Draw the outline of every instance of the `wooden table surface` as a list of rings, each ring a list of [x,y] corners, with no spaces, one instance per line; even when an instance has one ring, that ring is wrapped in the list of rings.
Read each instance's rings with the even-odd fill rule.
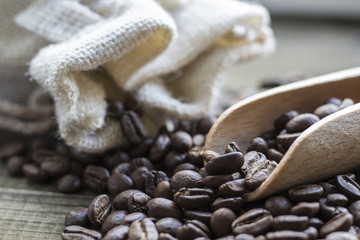
[[[228,83],[225,87],[236,89],[257,85],[257,81],[263,77],[276,75],[295,70],[317,75],[352,67],[360,65],[360,24],[345,22],[316,22],[282,19],[273,21],[273,27],[277,36],[278,48],[276,52],[267,58],[259,60],[233,68],[230,72]],[[64,229],[64,219],[67,212],[74,206],[87,206],[95,194],[85,193],[74,195],[57,194],[54,183],[42,185],[29,182],[24,178],[15,178],[8,175],[4,163],[0,162],[0,240],[35,239],[60,239],[60,234]],[[4,71],[9,75],[9,69],[0,67],[0,75],[4,77]],[[0,77],[0,86],[8,86],[6,79]],[[0,134],[0,143],[8,141],[8,137]]]

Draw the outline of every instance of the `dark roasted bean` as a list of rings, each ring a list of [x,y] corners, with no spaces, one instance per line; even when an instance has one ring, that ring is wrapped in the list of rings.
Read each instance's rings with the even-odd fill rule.
[[[322,198],[319,200],[320,206],[320,214],[323,219],[328,220],[335,216],[336,215],[342,212],[347,211],[347,209],[342,207],[336,207],[327,205],[326,200],[326,198]]]
[[[233,234],[247,233],[253,235],[258,235],[266,233],[272,226],[273,221],[273,217],[271,215],[267,210],[259,208],[255,208],[243,214],[232,222],[232,228]]]
[[[138,144],[143,140],[146,134],[145,128],[139,116],[135,112],[131,111],[126,111],[121,115],[120,120],[120,122],[123,133],[127,140],[133,145]]]
[[[127,202],[128,198],[130,198],[134,193],[141,192],[141,191],[134,189],[130,189],[122,192],[117,195],[116,196],[113,200],[113,207],[118,210],[128,210],[127,207]]]
[[[179,165],[174,169],[173,174],[174,174],[181,171],[188,170],[194,171],[197,172],[199,171],[198,167],[197,167],[194,165],[190,163],[183,163]]]
[[[207,134],[210,130],[216,119],[217,118],[213,117],[208,116],[210,117],[205,117],[199,120],[197,128],[198,132],[202,134]]]
[[[201,211],[197,211],[187,210],[185,213],[186,219],[191,220],[197,220],[207,225],[210,225],[210,221],[212,213],[210,212]]]
[[[280,216],[274,217],[273,222],[273,226],[274,230],[286,230],[301,231],[305,229],[308,225],[309,218],[306,216],[287,215],[284,215]]]
[[[119,150],[114,153],[105,156],[105,157],[103,160],[103,162],[106,168],[109,169],[109,170],[114,168],[120,164],[124,163],[128,163],[130,161],[130,157],[129,156],[126,152]]]
[[[318,231],[315,227],[311,226],[310,226],[303,231],[303,232],[307,234],[310,240],[313,240],[318,238]]]
[[[158,232],[156,228],[154,223],[149,219],[147,218],[143,218],[145,219],[135,221],[130,225],[129,234],[129,240],[148,239],[158,239]]]
[[[149,151],[149,159],[153,162],[158,162],[163,161],[166,155],[169,151],[171,147],[171,141],[169,137],[166,133],[162,133],[158,135]]]
[[[185,163],[186,159],[186,153],[179,153],[175,151],[171,151],[166,155],[165,160],[165,165],[168,170],[172,171],[179,165],[183,163]]]
[[[201,187],[203,186],[202,179],[201,175],[197,172],[190,170],[185,170],[175,173],[172,177],[170,183],[171,183],[171,187],[175,190],[178,190],[183,187],[188,188],[196,188]]]
[[[57,156],[53,156],[45,159],[44,160],[41,164],[41,168],[44,172],[44,173],[50,177],[57,178],[69,172],[70,168],[70,164],[69,160],[64,158],[65,157]]]
[[[26,159],[25,157],[16,155],[9,158],[6,163],[7,168],[10,174],[15,175],[22,175],[22,168],[25,163],[26,163]]]
[[[133,181],[135,188],[140,190],[144,191],[145,187],[145,182],[146,176],[149,171],[146,167],[140,167],[136,169],[131,173],[131,178]]]
[[[21,142],[13,142],[4,145],[0,147],[0,160],[5,160],[12,156],[19,155],[20,155],[24,152],[25,148],[25,143]]]
[[[154,192],[158,184],[163,181],[168,181],[168,176],[164,173],[165,172],[152,170],[153,171],[146,172],[145,175],[145,193],[152,197],[154,196]]]
[[[319,117],[313,114],[309,113],[303,113],[305,114],[300,114],[290,120],[286,125],[286,130],[288,133],[292,133],[301,132],[305,130],[313,124],[319,121],[320,120]]]
[[[182,207],[180,208],[191,209],[200,208],[210,206],[211,202],[212,202],[215,195],[213,190],[209,189],[201,188],[180,188],[174,195],[174,200],[178,206]]]
[[[120,118],[121,115],[124,111],[124,107],[121,101],[111,99],[107,99],[107,113],[105,113],[109,116],[117,118]]]
[[[155,199],[157,197],[167,198],[165,199],[173,200],[173,194],[171,188],[170,182],[168,181],[163,181],[159,183],[155,189],[154,194]]]
[[[168,217],[172,217],[181,220],[183,215],[182,212],[178,206],[172,201],[168,199],[162,198],[154,198],[147,203],[148,213],[149,217],[160,218]]]
[[[22,170],[24,174],[29,180],[37,182],[45,182],[48,180],[48,176],[43,172],[44,171],[34,164],[33,164],[28,163],[23,165]]]
[[[348,231],[350,227],[353,223],[353,217],[350,213],[346,212],[344,212],[335,216],[326,223],[325,225],[321,227],[319,233],[320,233],[320,237],[324,237],[330,233],[332,232],[339,231]]]
[[[348,176],[346,175],[338,175],[336,178],[336,184],[340,192],[344,194],[346,196],[352,199],[356,200],[360,200],[360,187],[358,183],[357,183]]]
[[[126,190],[131,189],[134,185],[132,179],[125,174],[121,173],[117,174],[113,174],[108,178],[107,183],[107,189],[110,194],[110,195],[114,196]]]
[[[225,155],[226,153],[237,152],[241,152],[240,148],[239,147],[236,143],[237,142],[231,142],[226,146],[225,151]]]
[[[187,151],[190,150],[191,147],[193,143],[192,144],[192,139],[191,135],[184,131],[177,131],[171,135],[172,147],[177,151],[182,153]]]
[[[192,137],[193,146],[203,146],[205,143],[205,136],[202,134],[197,134]]]
[[[127,163],[122,163],[116,166],[112,169],[111,174],[118,174],[122,173],[126,174],[130,171],[129,170],[130,163],[126,162]]]
[[[125,225],[130,226],[134,221],[141,220],[147,217],[144,213],[140,212],[134,212],[132,213],[131,213],[127,215],[122,219],[120,223],[121,225]]]
[[[359,226],[360,226],[360,200],[358,200],[349,205],[348,209],[351,214],[353,215],[354,225]]]
[[[247,173],[247,169],[249,169],[251,165],[255,164],[257,162],[262,162],[266,160],[266,156],[262,153],[254,151],[253,151],[246,153],[244,156],[244,163],[242,167],[242,171],[246,174]]]
[[[354,101],[352,99],[346,98],[342,101],[342,102],[340,106],[339,105],[339,110],[341,110],[347,107],[354,105]]]
[[[325,240],[357,240],[359,239],[355,236],[347,232],[343,231],[339,231],[331,233],[330,234],[326,236]]]
[[[126,225],[119,225],[109,230],[104,237],[103,240],[127,240],[128,238],[129,227]]]
[[[148,138],[146,139],[145,139],[139,144],[133,146],[129,149],[128,153],[131,158],[136,158],[143,157],[147,156],[149,152],[151,147],[153,144],[153,139],[149,138]]]
[[[80,191],[82,185],[81,180],[78,176],[71,174],[66,174],[57,181],[57,188],[60,192],[67,193],[75,193],[79,191]],[[74,225],[76,225],[75,223]]]
[[[227,182],[239,179],[241,177],[239,173],[234,173],[232,174],[222,175],[218,175],[206,176],[203,180],[204,185],[209,188],[213,188],[216,189],[222,185],[223,184]]]
[[[99,240],[101,239],[101,235],[99,232],[85,228],[80,226],[73,225],[71,226],[67,226],[61,236],[63,240],[72,240],[76,239],[83,240]]]
[[[309,239],[307,234],[303,232],[300,232],[288,230],[284,230],[282,231],[270,232],[266,234],[266,240],[307,240]]]
[[[330,103],[336,105],[336,106],[340,106],[342,102],[342,100],[338,98],[333,97],[329,98],[326,102],[326,103]]]
[[[236,179],[238,180],[229,181],[221,185],[218,189],[219,193],[224,197],[236,197],[240,196],[244,193],[246,189],[244,179]]]
[[[218,208],[212,215],[210,221],[211,228],[213,231],[216,237],[223,237],[232,233],[232,229],[231,226],[232,222],[236,219],[236,215],[230,209],[224,208]]]
[[[286,124],[293,118],[299,115],[300,114],[296,111],[291,111],[284,113],[277,118],[274,122],[274,126],[275,130],[279,132],[284,129],[285,129]]]
[[[314,114],[318,116],[321,119],[339,110],[339,107],[331,103],[327,103],[327,104],[322,105],[318,107],[314,110]]]
[[[265,203],[265,208],[274,216],[285,215],[290,213],[290,209],[291,209],[293,205],[290,200],[286,197],[282,196],[275,196],[267,199]]]
[[[309,226],[312,226],[318,229],[322,227],[324,224],[324,222],[318,218],[314,217],[312,218],[310,218],[309,221]]]
[[[179,240],[183,240],[194,239],[200,237],[202,237],[209,238],[210,234],[210,231],[207,226],[203,223],[199,221],[195,220],[190,220],[186,221],[184,225],[183,225],[177,230],[176,235]]]
[[[110,175],[107,169],[103,167],[94,165],[89,165],[85,168],[83,180],[86,187],[90,190],[99,193],[105,192],[106,190],[107,181]]]
[[[349,201],[347,197],[345,195],[338,193],[335,193],[327,195],[326,200],[327,198],[327,204],[331,206],[340,206],[345,207],[347,206]]]
[[[221,155],[211,150],[207,150],[203,152],[203,159],[205,163],[207,163],[211,161],[213,159],[221,156]]]
[[[203,166],[203,154],[204,152],[202,147],[195,146],[187,152],[186,157],[186,158],[189,162],[190,163],[196,166]]]
[[[131,92],[127,94],[126,95],[124,102],[124,106],[126,110],[131,110],[136,112],[140,114],[141,114],[142,111],[141,106],[142,106],[141,101],[139,97],[136,93],[132,92]]]
[[[255,137],[250,143],[250,144],[247,149],[247,152],[254,151],[260,152],[264,154],[266,154],[269,148],[266,141],[262,138],[260,137]]]
[[[154,170],[154,167],[150,160],[144,157],[139,157],[141,158],[135,158],[131,160],[129,168],[129,174],[130,174],[135,170],[140,167],[146,167],[150,172],[150,170]]]
[[[322,182],[318,183],[318,184],[323,187],[323,196],[325,197],[330,194],[335,193],[339,192],[338,191],[335,185],[331,184],[327,182]]]
[[[73,147],[70,147],[69,150],[71,157],[71,159],[73,159],[79,162],[80,163],[87,165],[94,164],[99,164],[100,162],[100,160],[98,156],[94,154],[88,153],[83,152]]]
[[[158,220],[155,224],[155,225],[159,233],[167,233],[175,237],[177,229],[182,226],[182,222],[177,219],[169,217],[168,217]]]
[[[108,196],[104,194],[103,194],[94,198],[90,204],[89,203],[88,212],[88,217],[91,224],[97,227],[100,227],[102,223],[109,214],[110,214],[111,210],[111,205],[110,200]]]
[[[276,167],[277,163],[274,161],[265,160],[263,161],[257,161],[250,164],[245,177],[245,185],[250,188],[254,189],[260,186],[262,182],[264,182]]]
[[[217,198],[211,205],[211,209],[214,211],[220,208],[227,208],[233,211],[234,212],[239,212],[244,203],[244,199],[243,201],[242,197],[232,197],[230,198],[224,198],[226,199],[221,198]]]
[[[46,148],[40,148],[36,149],[33,149],[31,153],[31,158],[33,161],[34,162],[39,165],[43,163],[46,159],[54,157],[59,157],[59,156],[54,150]]]
[[[236,238],[235,236],[234,240],[255,240],[255,237],[249,234],[247,234],[243,233],[245,234],[240,234],[236,235]],[[265,237],[262,239],[260,240],[266,240]],[[257,240],[259,239],[258,237]]]
[[[177,238],[176,238],[171,235],[167,233],[160,233],[159,236],[158,240],[177,240]]]
[[[109,230],[119,225],[124,217],[127,215],[127,211],[121,210],[113,212],[111,214],[106,217],[101,226],[101,230],[102,234],[106,234]]]
[[[301,133],[286,133],[284,134],[278,135],[276,139],[277,143],[277,146],[281,152],[285,153],[289,148],[294,141],[299,137]]]
[[[315,216],[318,212],[320,208],[320,204],[317,202],[303,202],[291,208],[290,213],[299,216],[306,216],[310,218]]]
[[[129,212],[142,212],[146,214],[147,213],[147,209],[146,205],[151,199],[151,197],[144,193],[141,192],[135,193],[127,199],[127,204]]]
[[[214,158],[206,164],[205,169],[208,175],[212,175],[229,174],[241,171],[241,168],[244,162],[244,158],[241,152],[232,152],[220,156],[216,158]]]
[[[88,215],[88,208],[82,207],[74,207],[74,208],[70,210],[67,214],[65,218],[65,226],[76,225],[85,227],[86,226],[89,224]]]
[[[267,158],[270,160],[272,160],[278,163],[280,162],[284,155],[284,154],[277,150],[273,148],[270,148],[267,152]]]
[[[323,193],[323,189],[320,185],[316,184],[306,184],[308,185],[304,185],[294,188],[290,189],[288,193],[291,200],[295,202],[311,202],[319,200],[322,197]]]

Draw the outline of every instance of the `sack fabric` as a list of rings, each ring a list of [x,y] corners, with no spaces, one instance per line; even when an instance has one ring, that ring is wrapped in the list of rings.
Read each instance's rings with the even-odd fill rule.
[[[126,144],[119,122],[106,116],[106,98],[123,99],[123,92],[134,91],[142,101],[146,114],[157,122],[168,116],[191,119],[209,114],[219,94],[219,85],[225,77],[226,70],[235,63],[271,52],[274,48],[273,34],[269,26],[268,12],[261,5],[233,0],[55,0],[2,0],[0,4],[0,14],[2,18],[0,25],[2,32],[0,36],[0,62],[28,64],[30,75],[47,91],[51,94],[54,100],[60,135],[70,145],[84,151],[93,152],[101,152],[114,147]]]

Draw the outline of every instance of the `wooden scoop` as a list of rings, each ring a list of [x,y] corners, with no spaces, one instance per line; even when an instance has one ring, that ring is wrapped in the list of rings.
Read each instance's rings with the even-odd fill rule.
[[[266,131],[273,129],[273,123],[276,118],[283,113],[294,109],[300,113],[313,112],[315,108],[321,105],[330,97],[336,97],[341,99],[350,98],[356,102],[360,102],[360,68],[351,69],[322,76],[278,87],[252,96],[237,103],[222,113],[211,129],[207,137],[205,145],[205,150],[211,150],[223,154],[228,143],[233,141],[237,143],[241,150],[246,150],[251,140]],[[259,188],[245,196],[245,201],[254,201],[283,191],[298,185],[324,180],[339,174],[360,168],[360,103],[339,111],[324,118],[307,129],[296,139],[273,172]]]

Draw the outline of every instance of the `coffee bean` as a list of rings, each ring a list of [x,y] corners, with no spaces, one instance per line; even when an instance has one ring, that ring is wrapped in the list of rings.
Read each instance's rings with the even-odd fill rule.
[[[290,120],[299,115],[300,114],[296,111],[290,111],[285,113],[284,113],[277,118],[274,122],[274,126],[275,130],[279,132],[284,129],[286,125]]]
[[[150,170],[154,170],[154,167],[150,160],[144,157],[140,157],[142,158],[135,158],[131,160],[129,168],[129,172],[130,174],[135,170],[140,167],[146,167],[150,172]]]
[[[339,192],[338,191],[335,185],[331,184],[327,182],[319,182],[318,184],[323,187],[323,196],[325,197],[330,194],[335,193]]]
[[[74,208],[70,210],[67,214],[65,218],[65,226],[76,225],[84,227],[88,225],[89,224],[88,215],[88,208],[82,207],[74,207]]]
[[[358,200],[349,205],[348,209],[351,214],[353,215],[353,219],[354,225],[359,226],[360,226],[360,200]]]
[[[119,150],[114,153],[107,155],[104,157],[103,162],[106,168],[108,169],[112,169],[119,165],[120,164],[124,163],[128,163],[130,160],[130,159],[129,155],[125,152],[121,150]]]
[[[309,221],[309,226],[312,226],[316,228],[317,229],[321,228],[324,224],[324,222],[318,218],[314,217],[312,218],[310,218]]]
[[[149,155],[148,155],[150,160],[153,162],[159,162],[163,160],[166,155],[170,150],[171,146],[171,141],[169,137],[166,133],[162,133],[158,135],[150,149]]]
[[[232,233],[232,229],[231,226],[232,222],[236,219],[236,215],[229,209],[225,208],[218,208],[212,215],[210,221],[211,228],[213,231],[216,237],[223,237]]]
[[[67,226],[61,236],[63,240],[72,240],[76,239],[85,240],[99,240],[101,239],[101,235],[99,232],[85,228],[80,226],[73,225],[71,226]]]
[[[229,174],[241,171],[241,168],[244,162],[244,158],[241,152],[232,152],[220,156],[216,158],[214,158],[206,164],[205,169],[208,175],[212,175]]]
[[[81,179],[77,176],[73,174],[66,174],[57,181],[57,187],[58,191],[65,193],[75,193],[79,191],[80,191],[82,183],[81,184]],[[76,225],[75,223],[74,225]]]
[[[336,105],[336,106],[340,106],[342,102],[342,100],[338,98],[333,97],[329,98],[326,102],[326,103],[330,103]]]
[[[190,163],[183,163],[179,165],[174,169],[173,174],[174,174],[181,171],[188,170],[194,171],[197,172],[199,171],[198,167],[197,167],[194,165]]]
[[[347,107],[354,105],[354,101],[352,99],[346,98],[342,101],[342,102],[340,106],[339,105],[339,110],[341,110]]]
[[[358,183],[357,183],[348,176],[346,175],[338,175],[336,178],[336,184],[340,192],[351,199],[356,200],[360,200],[360,187]]]
[[[191,135],[184,131],[178,131],[172,134],[171,133],[172,148],[181,153],[184,152],[188,151],[191,147],[193,143],[192,144],[192,139]]]
[[[203,223],[199,221],[195,220],[190,220],[186,221],[184,225],[183,225],[179,228],[178,229],[176,233],[176,237],[180,240],[195,239],[199,237],[209,238],[210,234],[210,231],[207,226]]]
[[[234,212],[238,212],[244,204],[244,199],[243,201],[242,197],[237,197],[225,198],[225,199],[218,197],[211,205],[211,209],[214,211],[221,208],[227,208],[233,211]]]
[[[315,216],[318,212],[320,208],[320,204],[317,202],[303,202],[291,208],[290,213],[294,215],[301,216],[306,216],[310,218]]]
[[[97,227],[100,227],[102,223],[109,214],[110,214],[111,210],[111,205],[110,200],[108,196],[104,194],[96,196],[89,205],[88,210],[88,217],[91,224]]]
[[[232,174],[222,175],[218,175],[206,176],[203,180],[204,185],[209,188],[213,188],[216,189],[220,187],[223,184],[227,182],[239,179],[242,176],[238,173],[234,173]]]
[[[141,192],[135,193],[127,199],[127,204],[129,212],[142,212],[146,214],[147,213],[147,209],[146,205],[151,199],[151,197],[144,193]]]
[[[285,215],[290,213],[290,209],[291,209],[293,205],[290,200],[286,197],[282,196],[275,196],[267,199],[265,203],[265,208],[274,216]]]
[[[211,161],[213,159],[221,156],[221,155],[211,150],[207,150],[203,152],[203,159],[205,163],[207,163]]]
[[[225,154],[233,152],[241,152],[240,148],[239,147],[236,143],[237,142],[231,142],[226,146],[225,150]]]
[[[293,188],[288,191],[289,197],[293,202],[311,202],[319,200],[322,197],[323,193],[323,189],[320,185],[316,184],[306,184],[308,185],[304,185],[294,188]]]
[[[195,146],[188,151],[186,155],[186,159],[192,164],[199,167],[203,166],[203,154],[204,152],[202,147],[196,146]],[[170,168],[169,170],[171,170]]]
[[[345,195],[338,193],[335,193],[327,195],[326,200],[327,198],[327,204],[331,206],[340,206],[345,207],[347,206],[349,201],[347,197]]]
[[[254,164],[256,164],[256,162],[262,162],[266,160],[266,156],[262,153],[254,151],[253,151],[246,153],[244,156],[244,164],[242,166],[242,171],[246,174],[248,169]]]
[[[273,217],[271,215],[267,210],[259,208],[255,208],[255,209],[250,210],[240,216],[232,222],[232,228],[233,234],[247,233],[248,234],[254,235],[258,235],[266,233],[272,226],[273,221]]]
[[[126,162],[127,163],[122,163],[118,165],[113,168],[112,169],[111,174],[119,174],[121,173],[126,174],[130,171],[129,170],[130,163]]]
[[[186,153],[179,153],[175,151],[171,151],[166,155],[165,160],[165,165],[168,170],[172,171],[179,165],[183,163],[185,163],[186,159]]]
[[[197,172],[190,170],[184,170],[178,172],[173,175],[170,182],[173,189],[177,191],[178,190],[183,187],[188,188],[199,188],[203,186],[202,179],[201,175]]]
[[[214,117],[208,116],[210,117],[205,117],[199,120],[197,128],[198,132],[202,134],[207,134],[210,130],[212,126],[215,122],[216,118]]]
[[[53,156],[45,159],[41,164],[41,168],[44,172],[44,173],[50,177],[57,178],[69,172],[70,168],[70,164],[69,160],[64,158],[60,156]]]
[[[106,191],[107,181],[110,175],[107,169],[103,167],[94,165],[89,165],[85,168],[83,180],[86,187],[90,190],[94,192],[101,193]]]
[[[127,207],[127,202],[128,198],[130,198],[134,193],[141,192],[141,191],[134,189],[130,189],[122,192],[117,195],[116,196],[113,200],[113,207],[118,210],[128,210]]]
[[[9,158],[10,157],[17,155],[21,155],[24,152],[25,148],[25,144],[22,142],[11,142],[13,143],[8,143],[0,147],[0,158],[1,160],[5,160]]]
[[[144,219],[135,221],[131,224],[129,231],[129,240],[146,239],[158,239],[158,233],[154,223],[149,219],[147,218]]]
[[[309,218],[306,216],[287,215],[284,215],[280,216],[274,217],[273,222],[273,226],[274,230],[286,230],[301,231],[305,229],[308,225]]]
[[[301,133],[286,133],[284,134],[278,135],[276,139],[277,143],[277,147],[279,148],[281,152],[285,153],[296,139],[300,136]]]
[[[309,239],[307,234],[302,232],[293,231],[289,230],[284,230],[282,231],[270,232],[266,234],[266,240],[307,240]]]
[[[321,228],[319,232],[320,233],[320,237],[324,237],[330,233],[332,232],[339,231],[347,231],[353,223],[353,217],[350,213],[346,212],[344,212],[337,215],[331,219],[322,227]]]
[[[250,188],[254,189],[260,186],[270,175],[275,168],[276,168],[277,164],[275,161],[264,160],[262,161],[257,161],[252,163],[247,170],[247,172],[245,178],[245,185]]]
[[[177,235],[176,234],[177,229],[182,226],[182,222],[177,219],[169,217],[164,218],[160,219],[155,223],[155,225],[159,233],[167,233],[173,236]]]
[[[177,238],[176,238],[171,235],[167,233],[160,233],[159,236],[158,240],[177,240]]]
[[[236,179],[238,180],[229,181],[221,185],[218,189],[219,193],[224,197],[236,197],[240,196],[244,193],[246,189],[244,179]]]
[[[143,140],[146,134],[145,128],[138,114],[132,111],[126,111],[121,115],[120,120],[120,124],[125,137],[132,145],[138,144]]]
[[[95,165],[100,163],[100,159],[97,155],[89,153],[83,152],[73,147],[70,147],[69,150],[71,156],[70,158],[75,160],[79,162],[80,163],[87,165],[91,165],[91,164]]]
[[[335,216],[344,211],[347,211],[347,209],[342,207],[337,207],[329,206],[326,201],[326,198],[322,198],[319,200],[320,206],[320,214],[323,220],[328,220]]]
[[[236,240],[255,240],[255,238],[255,237],[249,234],[239,234],[233,239]],[[266,240],[264,236],[258,236],[256,239],[257,240]],[[263,237],[264,238],[259,238],[259,237]]]
[[[159,197],[164,198],[171,200],[173,200],[173,194],[171,188],[170,182],[168,181],[161,181],[156,187],[154,192],[154,196],[155,198]]]
[[[101,226],[101,230],[102,234],[106,234],[108,231],[117,226],[120,225],[121,222],[123,218],[127,215],[127,211],[121,210],[113,212],[106,217]]]
[[[128,238],[129,227],[125,225],[119,225],[109,230],[104,237],[103,240],[127,240]]]
[[[165,172],[152,170],[153,171],[147,172],[145,174],[145,193],[152,197],[154,196],[154,192],[156,187],[160,182],[164,181],[168,181],[168,176],[164,173]]]
[[[247,152],[254,151],[260,152],[264,154],[266,154],[269,148],[266,141],[262,138],[260,137],[255,137],[250,143],[250,144],[247,149]]]
[[[32,181],[39,182],[45,182],[48,180],[48,176],[44,173],[44,171],[34,164],[27,163],[23,165],[22,170],[22,171],[27,178]]]
[[[172,201],[168,199],[162,198],[154,198],[147,203],[148,213],[149,217],[161,218],[168,217],[172,217],[181,220],[182,218],[182,212],[178,206]]]
[[[107,183],[107,188],[110,195],[114,196],[126,190],[131,189],[134,185],[132,179],[125,174],[121,173],[117,174],[113,174],[108,178]]]
[[[355,240],[359,239],[355,236],[347,232],[343,231],[339,231],[331,233],[330,234],[326,236],[325,240]]]
[[[202,134],[197,134],[192,137],[193,146],[203,146],[205,143],[205,136]]]
[[[127,94],[126,95],[124,102],[124,106],[127,110],[131,110],[137,112],[139,114],[141,114],[142,110],[142,106],[141,101],[139,97],[136,93],[132,92],[131,92]]]
[[[303,232],[307,234],[310,240],[314,240],[318,238],[318,231],[315,227],[311,226],[310,226],[306,228]]]
[[[180,188],[174,195],[174,200],[178,206],[182,207],[180,208],[191,209],[200,208],[210,206],[211,202],[212,202],[215,195],[213,190],[209,189],[201,188]]]
[[[140,143],[131,147],[128,151],[129,156],[132,158],[136,158],[143,157],[147,156],[149,152],[151,147],[153,144],[153,139],[149,138],[148,138],[146,139],[145,139]]]
[[[333,113],[334,113],[339,110],[339,107],[331,103],[327,103],[327,104],[322,105],[318,107],[314,110],[314,114],[318,116],[321,119]]]
[[[277,150],[273,148],[270,148],[267,152],[267,158],[270,160],[272,160],[278,163],[280,162],[284,155],[284,154]]]
[[[46,148],[36,148],[32,150],[30,154],[30,158],[37,164],[40,165],[46,160],[49,158],[56,157],[60,157],[59,154],[54,151],[54,150]]]
[[[22,156],[21,156],[16,155],[9,158],[6,163],[6,166],[10,174],[13,175],[18,176],[23,174],[22,169],[23,165],[27,162],[26,158]]]
[[[186,210],[185,213],[186,219],[191,220],[197,220],[209,226],[210,225],[210,221],[212,213],[211,212],[201,211]]]
[[[147,217],[144,213],[140,212],[134,212],[132,213],[131,213],[127,215],[121,220],[120,224],[122,225],[126,225],[130,226],[134,221],[141,220]]]
[[[124,107],[122,103],[122,102],[115,100],[111,99],[107,99],[107,110],[106,114],[109,116],[116,118],[120,118],[120,117],[124,111]]]
[[[290,120],[286,125],[286,131],[289,133],[294,133],[301,132],[305,130],[312,125],[320,120],[319,117],[313,114],[309,113],[303,113],[305,114],[300,114]]]

